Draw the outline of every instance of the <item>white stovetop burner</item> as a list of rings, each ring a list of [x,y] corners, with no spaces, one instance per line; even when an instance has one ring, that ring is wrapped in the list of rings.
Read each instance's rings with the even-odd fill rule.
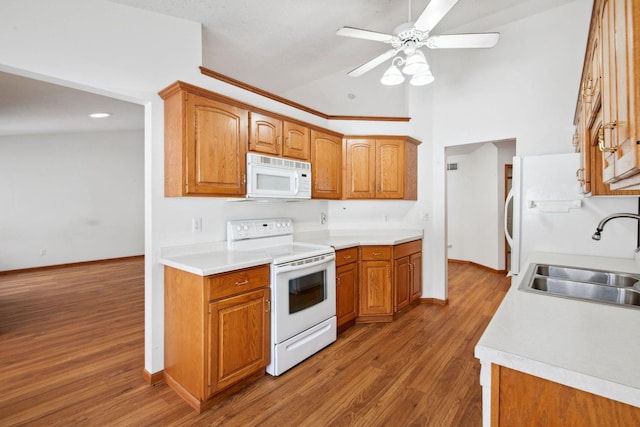
[[[250,252],[259,251],[265,252],[274,258],[273,264],[280,264],[334,252],[332,246],[298,242],[293,241],[293,222],[291,218],[275,218],[273,219],[256,219],[227,221],[227,246],[229,250]]]

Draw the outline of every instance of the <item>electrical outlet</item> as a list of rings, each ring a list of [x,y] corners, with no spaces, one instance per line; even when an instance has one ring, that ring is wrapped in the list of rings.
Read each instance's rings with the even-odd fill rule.
[[[202,218],[198,217],[193,217],[192,220],[192,232],[201,232],[202,230]]]
[[[384,215],[384,222],[388,222],[389,220],[389,219],[388,215]]]
[[[43,248],[43,249],[40,250],[40,256],[46,256],[47,252],[47,250]]]
[[[323,212],[321,212],[320,215],[320,222],[321,224],[325,224],[327,220],[327,214]]]

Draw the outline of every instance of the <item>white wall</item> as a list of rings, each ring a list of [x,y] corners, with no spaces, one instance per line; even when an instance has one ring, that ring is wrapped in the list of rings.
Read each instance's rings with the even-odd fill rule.
[[[286,98],[300,102],[304,104],[304,100],[313,100],[313,108],[326,114],[352,116],[379,116],[402,117],[408,116],[407,97],[408,85],[386,86],[378,83],[389,64],[385,63],[362,76],[355,78],[345,78],[346,73],[351,70],[342,70],[318,80],[313,81],[308,84],[288,91],[281,95]],[[326,87],[331,87],[332,91],[327,91]]]
[[[0,271],[144,254],[144,140],[142,131],[122,131],[62,134],[7,136],[0,137],[0,196],[4,206],[0,214]]]
[[[443,50],[435,52],[432,67],[436,80],[434,84],[434,135],[435,142],[446,146],[517,138],[517,155],[549,154],[572,151],[573,119],[584,55],[591,10],[592,0],[575,0],[575,1],[494,29],[502,34],[497,47],[487,50],[481,49],[470,51]]]
[[[433,166],[440,170],[439,163],[445,163],[445,147],[478,142],[516,139],[518,156],[572,152],[573,118],[588,31],[592,0],[576,0],[569,3],[494,29],[502,34],[500,41],[494,49],[462,52],[451,50],[433,52],[432,70],[437,80],[433,84]],[[433,270],[425,273],[434,275],[433,298],[446,298],[446,281],[438,281],[443,275],[437,271],[446,271],[446,253],[433,254]],[[445,171],[434,172],[429,204],[436,210],[446,205],[446,188]],[[429,224],[433,237],[432,244],[439,248],[447,238],[438,236],[438,230],[447,230],[446,215],[438,214]],[[635,228],[629,223],[629,234],[633,233]]]

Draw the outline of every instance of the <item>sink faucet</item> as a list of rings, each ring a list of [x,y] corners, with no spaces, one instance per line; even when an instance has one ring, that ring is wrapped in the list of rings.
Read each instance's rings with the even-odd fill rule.
[[[640,215],[628,213],[616,213],[607,216],[601,220],[597,227],[595,232],[592,236],[592,239],[598,241],[601,239],[601,233],[603,230],[606,223],[611,220],[617,218],[631,218],[640,221]],[[636,252],[640,252],[640,245],[636,250]]]

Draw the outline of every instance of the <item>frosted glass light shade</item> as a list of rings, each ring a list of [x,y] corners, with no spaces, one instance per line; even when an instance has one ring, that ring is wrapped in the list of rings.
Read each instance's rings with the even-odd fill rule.
[[[408,57],[402,70],[402,72],[409,75],[413,75],[423,73],[429,70],[428,64],[424,55],[420,50],[416,50],[413,54]]]
[[[404,75],[403,75],[396,65],[391,65],[385,72],[380,81],[383,85],[397,85],[402,83],[405,79]]]
[[[429,69],[426,72],[414,75],[410,81],[410,84],[414,86],[423,86],[428,84],[434,81],[435,79],[433,75]]]

